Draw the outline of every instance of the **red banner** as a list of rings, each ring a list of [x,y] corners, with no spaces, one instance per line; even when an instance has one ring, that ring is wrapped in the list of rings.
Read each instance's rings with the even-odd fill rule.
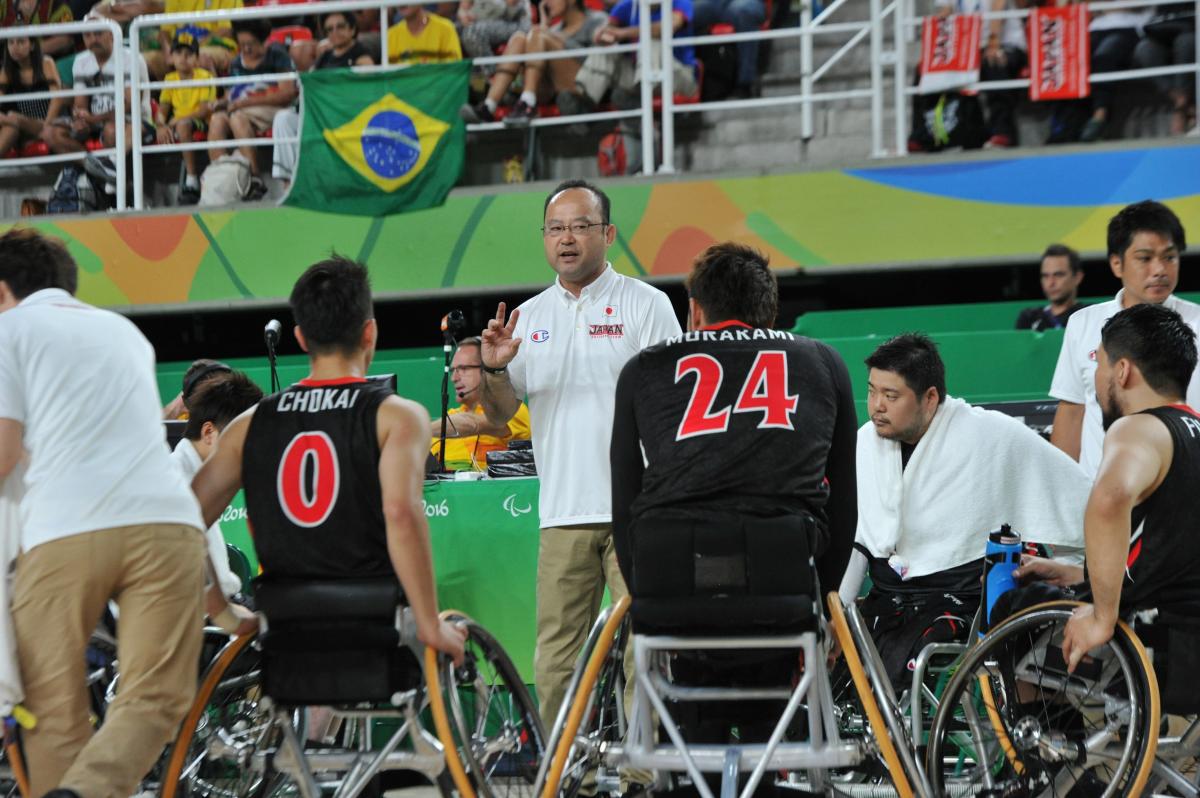
[[[1087,6],[1083,4],[1061,7],[1034,8],[1030,16],[1028,38],[1030,49],[1030,98],[1034,101],[1077,99],[1087,97],[1090,92],[1090,57],[1089,16]]]
[[[977,82],[979,78],[982,19],[979,14],[926,17],[923,22],[919,90],[922,94],[938,93],[963,87]]]

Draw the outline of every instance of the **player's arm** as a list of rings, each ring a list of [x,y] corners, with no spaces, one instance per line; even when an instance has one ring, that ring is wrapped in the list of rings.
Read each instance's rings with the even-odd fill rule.
[[[379,408],[377,425],[380,447],[379,473],[389,556],[416,619],[418,637],[423,643],[454,658],[457,665],[462,663],[465,632],[439,619],[428,526],[423,507],[423,477],[428,448],[429,415],[420,405],[395,397],[389,397]]]
[[[0,482],[7,478],[23,456],[23,422],[8,418],[0,418]]]
[[[612,534],[619,566],[627,585],[632,585],[632,541],[630,537],[631,505],[641,491],[644,463],[634,407],[634,398],[637,388],[639,356],[634,356],[623,368],[617,382],[615,398],[615,410],[610,448],[610,459],[612,486]]]
[[[521,398],[517,395],[506,369],[519,351],[521,339],[512,336],[521,311],[515,309],[509,319],[505,321],[506,304],[502,302],[498,305],[496,317],[490,320],[487,327],[481,334],[481,359],[483,366],[506,370],[498,374],[482,370],[482,382],[481,401],[486,417],[494,424],[505,425],[514,417],[520,408]]]
[[[218,439],[213,452],[193,478],[192,488],[198,499],[206,530],[217,520],[242,486],[242,458],[246,434],[255,408],[249,408],[227,426]],[[222,589],[212,560],[206,548],[205,565],[206,573],[205,610],[210,619],[227,631],[241,635],[253,632],[258,627],[254,614],[245,608],[229,602]]]
[[[1158,487],[1170,466],[1173,454],[1172,438],[1165,424],[1153,416],[1135,415],[1118,420],[1110,429],[1105,438],[1102,461],[1085,510],[1085,543],[1088,578],[1093,598],[1092,606],[1082,608],[1068,624],[1064,633],[1063,653],[1071,670],[1087,652],[1111,638],[1118,616],[1121,591],[1129,551],[1132,509]]]
[[[1050,442],[1078,462],[1080,457],[1082,430],[1085,412],[1085,406],[1077,403],[1060,400],[1056,410],[1052,428]]]
[[[836,415],[825,475],[829,481],[829,499],[826,506],[829,520],[829,537],[826,549],[816,560],[819,579],[822,591],[837,590],[841,584],[852,553],[857,526],[857,482],[856,471],[857,419],[848,370],[842,358],[830,348],[824,354],[829,364],[836,396]]]

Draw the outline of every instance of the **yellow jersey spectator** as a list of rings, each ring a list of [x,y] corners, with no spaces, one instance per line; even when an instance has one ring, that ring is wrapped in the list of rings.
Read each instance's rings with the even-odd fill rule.
[[[400,21],[390,27],[388,31],[388,59],[390,64],[420,64],[445,62],[461,60],[463,56],[457,32],[452,22],[417,5],[405,6]]]
[[[230,64],[236,53],[237,46],[230,21],[204,23],[192,22],[179,26],[162,26],[160,33],[163,50],[170,53],[170,46],[178,29],[191,29],[200,40],[200,67],[221,75],[228,74]],[[180,13],[235,9],[243,8],[243,0],[165,0],[164,13]]]
[[[452,362],[451,375],[457,400],[461,403],[458,408],[450,410],[448,415],[445,463],[447,470],[486,470],[486,452],[507,449],[508,440],[530,440],[530,422],[528,409],[523,403],[514,417],[505,425],[495,425],[488,421],[480,405],[481,369],[480,338],[472,337],[460,342]],[[435,419],[431,425],[432,446],[431,453],[435,458],[439,455],[440,419]]]

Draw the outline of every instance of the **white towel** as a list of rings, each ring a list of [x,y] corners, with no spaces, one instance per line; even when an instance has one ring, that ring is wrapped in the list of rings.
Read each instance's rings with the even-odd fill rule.
[[[1041,438],[1021,422],[1002,413],[974,407],[960,399],[948,396],[902,470],[900,443],[879,437],[870,421],[859,429],[857,443],[858,524],[855,541],[876,557],[891,558],[894,554],[907,569],[904,578],[923,576],[960,565],[984,556],[988,533],[1007,523],[1026,541],[1082,548],[1084,511],[1091,485],[1088,476],[1074,460]]]
[[[11,584],[9,573],[12,562],[19,552],[20,538],[19,503],[24,490],[25,462],[21,461],[0,484],[0,717],[8,717],[23,698],[23,690],[16,653],[16,643],[11,614]]]

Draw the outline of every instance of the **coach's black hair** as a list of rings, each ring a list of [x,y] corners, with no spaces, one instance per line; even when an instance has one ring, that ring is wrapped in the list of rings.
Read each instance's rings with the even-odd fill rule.
[[[1186,247],[1185,231],[1179,218],[1171,209],[1161,203],[1151,200],[1145,200],[1127,206],[1117,213],[1109,222],[1107,233],[1107,242],[1108,254],[1123,257],[1125,252],[1131,245],[1136,234],[1140,232],[1151,232],[1170,239],[1179,252],[1185,251]]]
[[[576,178],[566,180],[557,185],[547,196],[544,203],[543,218],[544,218],[551,200],[561,192],[571,189],[582,189],[591,192],[596,198],[600,205],[602,217],[601,221],[606,224],[610,224],[610,212],[611,204],[609,198],[600,188],[585,180]]]
[[[778,288],[776,276],[769,267],[767,257],[753,248],[732,242],[725,242],[708,247],[696,258],[685,284],[689,295],[701,308],[708,324],[737,319],[756,328],[769,328],[774,324],[778,309]]]
[[[300,328],[308,344],[310,354],[318,355],[340,352],[347,354],[355,352],[359,347],[364,324],[374,316],[369,277],[366,266],[334,253],[330,258],[317,263],[306,270],[296,282],[289,299],[295,322]]]
[[[1056,243],[1048,246],[1045,250],[1042,255],[1043,260],[1048,257],[1067,257],[1070,271],[1073,274],[1077,274],[1081,271],[1082,266],[1079,254],[1073,249],[1065,245]]]
[[[944,403],[946,397],[945,368],[936,345],[932,339],[921,333],[910,332],[893,337],[878,347],[865,361],[866,367],[897,373],[903,378],[906,384],[920,400],[931,386],[938,391],[938,404]]]
[[[62,288],[73,294],[77,283],[77,266],[62,240],[44,235],[32,228],[17,227],[0,236],[0,280],[5,281],[17,300],[23,300],[31,294],[47,288]]]
[[[187,404],[189,415],[183,436],[193,442],[201,437],[203,424],[210,421],[220,432],[237,416],[260,401],[263,396],[262,390],[242,372],[230,371],[204,381],[196,389]]]
[[[1101,330],[1101,343],[1110,362],[1128,358],[1136,366],[1149,386],[1157,393],[1173,397],[1184,398],[1190,380],[1197,364],[1196,334],[1177,312],[1157,304],[1140,304],[1121,311],[1107,321]]]

